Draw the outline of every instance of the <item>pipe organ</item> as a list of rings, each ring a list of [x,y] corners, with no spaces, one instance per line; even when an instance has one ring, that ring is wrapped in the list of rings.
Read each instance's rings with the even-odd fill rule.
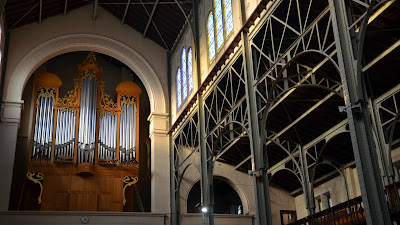
[[[30,147],[30,159],[28,165],[28,172],[44,173],[43,196],[41,210],[86,210],[123,211],[122,198],[117,205],[116,200],[125,196],[123,185],[123,177],[133,177],[138,175],[139,117],[139,98],[141,91],[138,85],[130,81],[121,82],[117,87],[115,101],[111,99],[109,95],[104,92],[105,85],[101,78],[103,71],[97,62],[94,53],[90,53],[77,70],[78,77],[74,83],[74,89],[68,92],[66,96],[59,98],[59,89],[63,84],[57,75],[50,73],[43,73],[37,76],[34,81],[34,98],[36,102],[34,106],[32,123],[32,139]],[[54,199],[62,199],[69,204],[64,205]],[[64,187],[53,186],[58,183],[67,185]],[[97,185],[104,185],[104,187],[96,189]],[[115,197],[116,193],[120,193],[119,197]],[[46,186],[46,181],[51,183]],[[79,182],[78,186],[73,182]]]

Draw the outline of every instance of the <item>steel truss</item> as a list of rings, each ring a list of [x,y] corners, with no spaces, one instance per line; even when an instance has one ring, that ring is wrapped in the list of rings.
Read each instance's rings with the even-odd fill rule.
[[[377,170],[375,149],[372,134],[364,131],[373,129],[369,121],[370,116],[364,105],[365,93],[360,93],[359,89],[363,90],[361,72],[370,68],[369,64],[362,69],[360,58],[366,26],[388,7],[394,1],[354,0],[350,1],[283,0],[272,2],[261,19],[249,32],[243,28],[240,46],[204,92],[200,92],[191,113],[173,134],[174,170],[170,172],[177,184],[173,192],[179,196],[179,184],[188,165],[195,164],[201,173],[203,204],[209,207],[210,212],[203,216],[203,224],[213,224],[212,215],[212,184],[213,164],[225,154],[241,139],[247,139],[250,147],[250,155],[237,164],[236,169],[251,160],[252,169],[250,173],[254,178],[254,182],[257,204],[257,224],[272,224],[268,217],[270,206],[268,188],[268,174],[273,175],[282,170],[287,170],[293,173],[301,183],[309,215],[313,214],[315,209],[313,192],[317,167],[324,164],[332,167],[345,181],[347,195],[349,199],[348,189],[343,170],[351,164],[344,165],[322,157],[330,141],[340,134],[347,133],[351,137],[356,164],[359,174],[364,206],[368,224],[389,224],[387,207],[381,204],[385,200],[380,176]],[[290,129],[295,128],[296,124],[335,95],[341,97],[346,103],[345,110],[347,118],[308,143],[298,143],[284,138],[283,134]],[[284,128],[278,131],[268,129],[267,116],[299,88],[312,88],[324,90],[328,93]],[[384,139],[386,158],[390,160],[390,147],[400,142],[392,136],[399,120],[400,85],[390,92],[374,101],[379,129],[379,137]],[[268,168],[267,147],[274,145],[287,154],[287,158]],[[201,162],[191,161],[196,151],[200,152]],[[325,74],[326,68],[330,68],[337,75]],[[367,156],[358,149],[365,148],[370,150]],[[304,58],[310,56],[311,60],[304,63]],[[185,156],[185,146],[191,150]],[[369,180],[374,180],[378,184],[372,185]],[[380,194],[371,195],[373,191]],[[387,107],[391,104],[397,107]],[[381,116],[385,113],[390,116]]]

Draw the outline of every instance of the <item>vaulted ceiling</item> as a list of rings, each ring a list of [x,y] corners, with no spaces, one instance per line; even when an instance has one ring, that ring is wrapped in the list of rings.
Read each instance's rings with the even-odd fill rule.
[[[92,19],[95,20],[98,6],[103,8],[121,20],[121,23],[126,24],[143,34],[143,37],[148,38],[152,40],[167,50],[171,49],[185,22],[185,18],[189,15],[192,8],[192,1],[188,0],[23,0],[8,0],[5,6],[5,21],[6,29],[13,29],[34,22],[39,23],[43,20],[49,17],[61,14],[67,15],[69,11],[84,6],[89,5],[93,5],[93,14]]]

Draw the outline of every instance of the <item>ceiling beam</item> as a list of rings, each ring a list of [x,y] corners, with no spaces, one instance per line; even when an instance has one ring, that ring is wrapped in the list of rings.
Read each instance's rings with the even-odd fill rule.
[[[8,29],[10,30],[15,26],[26,16],[35,8],[39,5],[39,2],[36,4],[26,13],[16,22]]]
[[[38,23],[40,24],[42,19],[42,9],[43,1],[41,0],[39,2],[39,19]]]
[[[154,22],[152,20],[152,23],[155,28],[157,33],[159,34],[160,38],[164,44],[167,50],[169,49],[168,46],[162,36]],[[148,16],[150,16],[150,14],[144,4],[142,4],[143,7]],[[140,0],[140,3],[144,3],[142,2],[144,1]]]
[[[157,6],[159,2],[159,0],[156,0],[155,4],[154,5],[151,13],[149,17],[149,19],[146,25],[145,29],[143,33],[143,38],[145,37],[150,24],[152,21],[153,16]]]
[[[66,16],[67,12],[67,10],[68,0],[65,0],[64,12],[64,16]]]
[[[113,2],[102,2],[97,4],[101,5],[124,5],[127,3]],[[154,2],[142,2],[144,3],[136,2],[131,2],[130,5],[153,5],[156,3]],[[162,5],[175,4],[177,3],[175,2],[158,2],[158,4]],[[180,1],[179,3],[181,4],[192,3],[192,1]]]
[[[94,0],[93,13],[93,18],[92,18],[94,22],[96,20],[96,16],[97,10],[98,0]]]
[[[125,20],[128,10],[128,9],[130,5],[131,0],[128,0],[126,6],[124,14],[122,19],[121,24],[124,24]]]
[[[370,68],[375,64],[378,62],[387,55],[389,54],[398,47],[400,46],[400,40],[398,40],[392,45],[384,51],[374,59],[365,66],[364,67],[362,70],[362,72],[364,72]]]

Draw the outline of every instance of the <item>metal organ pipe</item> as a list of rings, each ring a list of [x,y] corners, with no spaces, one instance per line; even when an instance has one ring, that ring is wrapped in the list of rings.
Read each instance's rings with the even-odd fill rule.
[[[135,112],[136,110],[134,102],[131,102],[127,104],[121,100],[121,108],[120,131],[120,163],[125,164],[132,164],[136,163],[135,155],[136,147],[135,148],[136,142],[136,116]],[[134,101],[133,97],[130,101]]]
[[[32,154],[32,158],[49,160],[51,157],[52,133],[53,131],[53,121],[54,113],[53,115],[54,95],[54,89],[42,89],[41,87],[37,101],[38,103],[36,108],[34,132],[33,137]]]
[[[89,163],[93,164],[94,160],[95,138],[96,115],[97,99],[97,82],[95,78],[85,77],[82,82],[81,96],[80,115],[79,139],[78,154],[78,164],[83,163]]]

